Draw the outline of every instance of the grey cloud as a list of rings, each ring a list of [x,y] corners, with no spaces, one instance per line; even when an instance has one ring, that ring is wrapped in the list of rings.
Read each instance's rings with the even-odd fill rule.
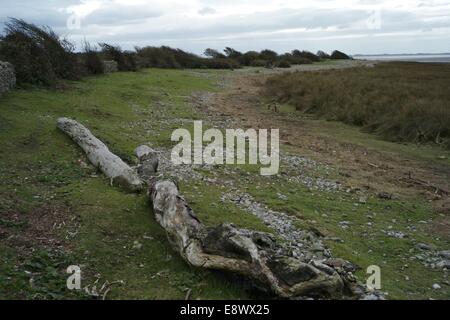
[[[202,15],[206,15],[215,14],[217,12],[214,8],[210,7],[205,7],[201,9],[198,12],[198,14]]]
[[[71,5],[78,4],[79,0],[58,0],[36,1],[19,0],[13,1],[8,1],[0,0],[1,13],[0,14],[0,25],[3,25],[10,17],[23,19],[30,22],[40,25],[48,25],[56,29],[65,25],[67,19],[67,15],[59,10]]]
[[[394,9],[381,10],[381,29],[369,29],[366,23],[372,12],[364,8],[343,6],[336,9],[322,9],[314,5],[318,3],[329,5],[336,5],[336,1],[320,0],[303,9],[292,9],[288,0],[280,5],[272,5],[269,11],[257,12],[263,5],[270,4],[271,0],[230,0],[225,2],[221,0],[201,0],[194,4],[185,3],[182,10],[162,1],[159,6],[149,6],[155,1],[148,1],[149,5],[136,5],[120,4],[110,1],[82,19],[82,30],[68,30],[65,23],[70,13],[59,10],[82,2],[77,0],[10,1],[0,0],[0,24],[5,22],[8,17],[18,17],[40,25],[49,25],[58,32],[80,42],[84,38],[91,42],[105,41],[119,44],[126,48],[131,48],[135,45],[169,45],[201,53],[205,47],[216,47],[235,46],[240,50],[260,49],[270,47],[279,51],[296,48],[315,50],[330,47],[357,52],[370,52],[378,49],[387,52],[391,52],[402,45],[406,48],[428,44],[423,50],[438,51],[446,46],[445,51],[450,51],[448,46],[450,34],[441,32],[435,36],[431,36],[436,29],[450,28],[450,5],[440,1],[428,4],[424,1],[419,1],[409,8],[398,6]],[[387,0],[360,0],[358,4],[383,7]],[[245,14],[239,11],[240,4],[246,4],[247,10]],[[426,20],[421,14],[422,10],[427,10]],[[412,38],[413,34],[417,38],[416,45]],[[421,11],[413,10],[421,5]],[[254,8],[254,12],[248,12],[248,8]],[[412,32],[412,36],[401,36]],[[400,34],[397,36],[388,36],[388,34]]]
[[[119,5],[108,5],[97,10],[82,20],[84,24],[114,25],[127,24],[133,24],[145,21],[145,20],[158,17],[162,15],[162,13],[154,10],[148,6],[137,6]]]

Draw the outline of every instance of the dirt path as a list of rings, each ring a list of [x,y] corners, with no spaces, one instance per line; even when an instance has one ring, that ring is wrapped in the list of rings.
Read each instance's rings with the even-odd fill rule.
[[[280,128],[281,142],[289,151],[299,155],[305,155],[316,161],[329,165],[337,169],[340,175],[340,182],[349,189],[362,190],[375,197],[423,198],[431,202],[439,215],[431,229],[441,235],[448,238],[450,234],[450,224],[449,220],[450,208],[449,192],[450,188],[450,167],[446,161],[432,161],[403,152],[400,146],[386,141],[380,146],[367,143],[355,142],[345,137],[335,134],[333,124],[309,119],[297,114],[276,111],[268,107],[260,93],[265,79],[272,74],[285,71],[283,70],[262,70],[242,69],[223,79],[225,90],[207,97],[207,103],[202,103],[201,107],[210,115],[219,115],[224,119],[232,120],[234,127],[249,128]],[[347,68],[357,66],[372,67],[361,62],[332,65],[299,66],[295,71],[312,71]],[[389,149],[383,149],[382,145],[389,145]],[[357,133],[358,129],[351,129]],[[375,136],[368,139],[375,140]]]

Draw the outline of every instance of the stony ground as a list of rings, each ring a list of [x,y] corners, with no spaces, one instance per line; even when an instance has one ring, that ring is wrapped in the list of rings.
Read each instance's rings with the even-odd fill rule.
[[[371,264],[379,265],[384,271],[386,293],[398,297],[450,297],[448,273],[449,267],[449,211],[450,170],[447,151],[431,152],[424,147],[406,146],[381,141],[345,126],[306,118],[288,106],[275,107],[260,95],[265,77],[283,70],[265,70],[243,69],[218,81],[224,90],[214,93],[196,93],[193,98],[193,105],[205,114],[211,127],[226,128],[279,128],[283,145],[281,155],[281,175],[274,179],[257,177],[258,172],[247,168],[203,168],[203,174],[213,178],[202,181],[212,185],[219,185],[225,189],[220,200],[232,202],[244,211],[256,216],[277,235],[293,244],[293,251],[312,253],[303,246],[298,227],[316,230],[336,252],[348,251],[341,257],[354,261],[361,261],[359,267],[364,271]],[[353,67],[372,67],[360,62],[355,64],[301,66],[294,71],[302,72]],[[421,272],[433,274],[433,280],[424,281]],[[321,243],[316,243],[312,252],[324,250]],[[410,284],[417,281],[415,290]],[[322,202],[324,197],[329,203],[313,203]],[[297,192],[306,193],[299,198]],[[304,214],[312,208],[314,213]],[[360,273],[362,280],[365,272]],[[356,245],[355,240],[362,243]]]
[[[131,155],[134,148],[145,142],[160,151],[161,172],[177,181],[183,194],[203,222],[210,225],[229,222],[241,227],[270,232],[290,244],[295,254],[308,260],[311,255],[340,257],[349,260],[359,279],[365,282],[367,266],[378,265],[382,271],[382,290],[389,299],[406,299],[450,298],[450,288],[448,274],[450,241],[448,199],[450,168],[449,153],[433,147],[397,144],[383,141],[342,124],[308,118],[284,104],[275,108],[260,93],[265,77],[284,70],[251,69],[233,71],[194,71],[150,70],[134,74],[120,73],[72,84],[63,92],[30,91],[13,92],[0,100],[0,137],[5,152],[1,155],[0,254],[0,297],[13,298],[101,298],[107,291],[107,298],[184,298],[189,291],[193,299],[212,298],[221,299],[262,297],[244,282],[213,272],[194,270],[173,254],[163,232],[154,221],[145,195],[130,195],[113,186],[89,165],[79,149],[55,129],[56,118],[63,116],[73,117],[85,124],[116,153],[131,164],[135,161]],[[206,128],[279,128],[282,142],[280,175],[266,178],[259,174],[259,167],[247,165],[223,166],[189,166],[173,167],[170,162],[170,135],[174,128],[192,128],[192,120],[203,120]],[[69,264],[83,264],[85,293],[66,292],[64,267]],[[295,71],[303,71],[355,67],[350,63],[303,66]],[[303,237],[314,233],[313,243]]]

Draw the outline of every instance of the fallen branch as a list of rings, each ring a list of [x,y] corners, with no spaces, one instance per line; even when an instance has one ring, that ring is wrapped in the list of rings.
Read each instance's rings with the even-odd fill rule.
[[[241,275],[253,280],[256,286],[272,292],[281,297],[287,298],[307,296],[326,298],[343,298],[346,293],[353,294],[349,279],[343,277],[335,270],[321,261],[313,261],[307,263],[291,256],[287,249],[270,234],[237,228],[231,224],[224,224],[211,228],[204,226],[181,196],[175,183],[168,181],[157,181],[151,184],[150,195],[156,220],[165,230],[174,249],[192,266],[229,272]],[[150,158],[154,159],[157,155],[147,147],[140,147],[136,150],[147,150],[141,161]],[[346,287],[349,291],[345,292]]]
[[[254,285],[284,298],[305,297],[328,298],[361,298],[364,294],[363,287],[357,283],[351,273],[340,269],[326,259],[307,258],[303,260],[294,257],[288,247],[270,234],[237,228],[231,224],[224,224],[214,227],[207,227],[203,225],[179,193],[178,187],[172,181],[158,181],[156,175],[158,167],[158,157],[156,152],[147,146],[138,147],[135,152],[141,163],[138,169],[140,177],[119,158],[110,152],[104,144],[93,136],[85,127],[75,121],[63,118],[58,121],[58,127],[69,135],[87,154],[90,161],[101,168],[107,176],[124,181],[130,187],[137,189],[141,187],[144,180],[150,187],[150,196],[156,221],[164,228],[172,246],[189,265],[197,267],[224,271],[243,276],[251,280]],[[313,238],[313,234],[306,235]]]
[[[447,196],[449,196],[450,192],[437,186],[433,185],[426,181],[413,177],[411,172],[409,172],[407,177],[403,177],[398,180],[400,181],[417,185],[434,192],[436,194]]]
[[[133,169],[132,169],[117,156],[109,151],[109,150],[105,144],[94,136],[92,134],[89,130],[79,123],[73,120],[66,118],[60,118],[58,121],[58,128],[74,140],[83,150],[92,164],[100,169],[107,177],[111,178],[112,181],[124,186],[133,191],[137,191],[142,189],[143,185],[142,181]]]

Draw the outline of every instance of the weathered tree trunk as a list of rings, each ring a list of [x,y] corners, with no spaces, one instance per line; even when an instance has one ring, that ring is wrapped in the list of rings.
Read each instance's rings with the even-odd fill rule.
[[[240,275],[252,280],[254,284],[283,298],[303,297],[336,298],[354,297],[358,294],[363,294],[361,287],[345,272],[338,272],[332,266],[321,261],[305,262],[293,257],[288,248],[270,234],[237,228],[230,224],[224,224],[211,228],[203,225],[180,195],[177,187],[172,181],[158,181],[156,175],[158,164],[158,154],[147,146],[138,147],[135,152],[141,163],[138,169],[140,177],[120,159],[109,151],[107,147],[90,133],[85,127],[73,120],[63,118],[58,120],[58,127],[72,138],[86,153],[91,162],[102,169],[105,174],[114,179],[120,179],[133,189],[141,188],[144,180],[150,187],[150,196],[156,220],[166,232],[169,240],[173,247],[185,261],[196,267],[220,270]]]
[[[173,246],[185,260],[193,266],[230,272],[242,275],[257,281],[257,285],[271,291],[284,298],[308,296],[327,298],[342,298],[344,294],[344,283],[339,274],[333,269],[319,262],[314,266],[280,253],[284,248],[269,234],[242,229],[238,229],[230,224],[225,224],[212,228],[206,228],[193,213],[179,193],[175,183],[167,181],[155,182],[151,189],[151,197],[157,222],[165,229]]]
[[[193,266],[230,272],[244,276],[256,282],[257,286],[271,291],[284,298],[307,296],[326,298],[343,298],[345,286],[343,278],[332,268],[318,261],[308,264],[289,256],[286,249],[269,234],[243,229],[239,229],[230,224],[223,224],[213,228],[205,227],[195,215],[184,199],[180,196],[177,186],[172,181],[157,181],[150,184],[150,195],[156,220],[164,228],[173,247],[181,256],[186,261]],[[149,147],[141,146],[135,152],[141,162],[145,163],[149,158],[154,159],[158,156]]]
[[[109,151],[109,150],[105,144],[94,136],[88,129],[76,121],[66,118],[60,118],[58,121],[58,128],[72,138],[83,150],[92,164],[100,169],[104,174],[115,182],[126,187],[132,191],[137,191],[142,189],[143,185],[142,181],[134,170],[132,169],[117,156]]]

